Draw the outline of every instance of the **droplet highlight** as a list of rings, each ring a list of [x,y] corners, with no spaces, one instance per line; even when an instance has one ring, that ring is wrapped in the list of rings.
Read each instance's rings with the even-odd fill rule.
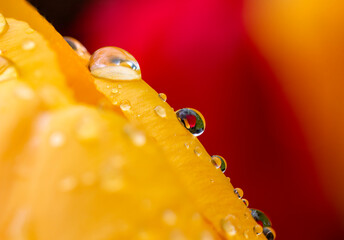
[[[66,36],[65,35],[64,39],[75,52],[77,55],[83,59],[88,61],[90,58],[90,54],[84,46],[79,41],[74,38]]]
[[[238,197],[239,198],[241,199],[243,197],[244,193],[244,191],[240,188],[236,188],[235,187],[234,192]]]
[[[7,57],[0,56],[0,82],[8,81],[9,80],[18,78],[18,73],[16,68],[13,62],[6,58]]]
[[[122,110],[123,111],[129,111],[131,109],[131,105],[129,101],[127,100],[122,100],[120,103],[120,107]]]
[[[251,214],[254,219],[255,219],[257,223],[262,225],[264,227],[271,227],[271,222],[264,212],[260,211],[261,210],[251,208],[250,211],[251,209]]]
[[[27,51],[32,50],[35,48],[36,44],[33,40],[25,40],[22,44],[22,49]]]
[[[202,153],[202,149],[198,146],[197,145],[194,149],[194,153],[199,157],[200,157]]]
[[[275,229],[273,229],[270,227],[264,227],[263,229],[263,233],[267,239],[268,240],[274,240],[276,238],[276,234],[274,230]]]
[[[211,158],[211,160],[212,164],[216,167],[214,168],[220,169],[223,173],[225,172],[227,168],[227,164],[225,159],[222,157],[218,155],[213,155]]]
[[[89,68],[92,74],[96,77],[114,80],[135,80],[141,78],[141,72],[139,64],[136,60],[131,54],[124,50],[120,48],[114,47],[105,47],[99,49],[93,53],[90,59]]]
[[[221,226],[225,233],[229,236],[235,236],[237,233],[236,227],[233,224],[231,220],[232,220],[236,217],[232,216],[227,216],[227,217],[221,220]]]
[[[166,116],[166,112],[165,108],[164,108],[161,106],[156,106],[154,109],[155,113],[160,117],[162,118],[166,118],[167,114]]]
[[[162,101],[165,102],[167,101],[167,95],[163,93],[159,93],[159,96]]]
[[[261,225],[257,224],[253,227],[253,231],[256,235],[260,235],[263,231],[263,227]]]
[[[65,139],[64,135],[60,132],[55,132],[53,133],[52,133],[49,139],[49,142],[52,147],[60,147],[64,144],[65,140]]]
[[[246,205],[247,208],[249,205],[249,201],[246,199],[242,198],[243,203]]]
[[[199,136],[200,135],[204,132],[205,128],[205,122],[204,118],[202,114],[196,110],[191,108],[184,108],[177,111],[176,110],[176,115],[178,119],[185,128],[191,133],[195,136]]]

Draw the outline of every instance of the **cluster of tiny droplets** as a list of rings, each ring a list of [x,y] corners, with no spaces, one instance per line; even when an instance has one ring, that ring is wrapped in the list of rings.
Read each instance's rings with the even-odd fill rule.
[[[107,47],[97,50],[91,57],[89,65],[91,73],[97,77],[104,77],[105,75],[99,73],[98,69],[105,68],[109,66],[115,67],[118,66],[128,68],[139,76],[140,76],[140,68],[136,60],[127,52],[118,48],[111,47]],[[205,129],[205,120],[202,114],[197,110],[190,108],[184,108],[176,111],[176,116],[179,121],[190,133],[196,137],[202,134]],[[268,240],[274,240],[276,235],[274,230],[271,227],[271,223],[267,216],[261,211],[254,209],[250,209],[252,217],[258,222],[251,231],[257,236],[263,233]],[[225,159],[218,155],[212,155],[210,161],[215,168],[220,170],[224,173],[228,167]],[[80,57],[88,53],[87,50],[77,40],[67,37],[65,39],[68,43],[77,53]],[[231,222],[230,218],[226,218],[221,223],[222,227],[228,235],[232,236],[237,234],[237,231],[235,227]],[[241,188],[235,188],[234,192],[243,203],[248,207],[249,203],[248,200],[243,198],[244,193]],[[165,118],[167,116],[165,108],[161,106],[157,106],[153,109],[158,117]],[[120,108],[124,111],[129,111],[131,107],[129,100],[124,100],[120,102]],[[23,43],[23,49],[28,50],[32,49],[35,45],[30,42]],[[199,158],[202,154],[203,149],[197,145],[194,149],[194,152]],[[172,216],[170,212],[165,212],[165,221],[172,222]],[[166,94],[161,93],[157,96],[164,102],[166,102],[167,98]],[[68,182],[68,187],[72,186],[70,179],[66,179],[62,183],[65,187]],[[133,76],[132,72],[127,72],[130,76],[128,77],[122,76],[125,80],[132,78]],[[99,54],[107,51],[115,53],[112,55]],[[247,229],[244,233],[244,237],[248,239],[249,230]],[[119,92],[117,88],[113,88],[111,93],[116,94]],[[186,149],[189,149],[190,145],[189,143],[184,143]],[[113,73],[120,77],[121,75],[113,69]]]

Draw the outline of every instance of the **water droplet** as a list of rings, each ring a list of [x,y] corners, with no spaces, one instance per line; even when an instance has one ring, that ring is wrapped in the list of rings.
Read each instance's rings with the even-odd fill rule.
[[[169,209],[163,212],[163,217],[162,215],[163,220],[166,224],[171,226],[174,225],[175,225],[177,218],[176,214],[171,210]]]
[[[33,99],[35,95],[34,92],[30,87],[22,85],[23,86],[20,86],[16,87],[14,91],[15,93],[20,99],[27,100]]]
[[[133,80],[141,78],[141,71],[138,63],[134,57],[126,51],[122,49],[115,47],[105,47],[99,49],[93,53],[90,59],[89,68],[92,74],[97,77],[115,80]]]
[[[188,143],[184,143],[184,144],[187,150],[188,148],[189,150],[189,146],[190,147]]]
[[[237,234],[237,231],[235,227],[232,222],[232,221],[235,217],[230,215],[230,216],[225,217],[227,218],[222,219],[221,224],[222,229],[223,229],[228,236],[233,236]]]
[[[59,187],[61,191],[66,192],[72,191],[72,190],[76,188],[77,184],[77,182],[76,178],[72,176],[70,176],[63,178],[59,183]]]
[[[210,182],[212,183],[216,182],[212,179],[210,179]]]
[[[239,198],[241,199],[243,197],[244,193],[244,191],[240,188],[236,188],[235,187],[234,192],[238,197]]]
[[[161,106],[156,106],[154,109],[155,113],[160,117],[162,118],[166,118],[166,110]]]
[[[275,229],[273,229],[270,227],[264,227],[263,230],[263,232],[265,236],[267,239],[268,240],[274,240],[276,238],[276,234],[274,230]]]
[[[0,35],[4,34],[8,29],[8,24],[5,18],[1,13],[0,16]]]
[[[119,92],[118,88],[114,88],[110,91],[115,94],[118,93],[119,93]]]
[[[17,79],[18,75],[17,69],[16,68],[14,64],[8,59],[2,56],[0,56],[0,82],[1,82],[13,79]]]
[[[266,215],[266,214],[261,211],[257,209],[254,209],[250,208],[252,217],[256,220],[256,222],[260,224],[264,227],[271,227],[271,222],[267,216]]]
[[[49,140],[51,146],[54,147],[60,147],[64,144],[65,140],[65,139],[64,135],[60,132],[55,132],[51,134]]]
[[[129,101],[127,100],[122,100],[120,103],[120,107],[122,110],[123,111],[129,111],[131,109],[131,105]]]
[[[167,95],[163,93],[159,93],[159,97],[160,97],[162,101],[166,102],[167,98]]]
[[[257,224],[253,227],[253,231],[256,235],[260,235],[263,231],[263,227],[261,225]]]
[[[177,117],[178,119],[185,128],[195,136],[199,136],[200,135],[204,132],[205,128],[205,122],[204,118],[201,113],[194,109],[188,108],[184,108],[177,111],[176,112]]]
[[[201,156],[202,152],[202,149],[198,146],[196,146],[194,150],[194,152],[198,157]]]
[[[25,40],[22,44],[22,49],[25,50],[31,50],[35,48],[36,44],[33,40]]]
[[[214,155],[211,157],[211,161],[213,165],[217,168],[218,168],[223,172],[225,172],[227,168],[227,164],[225,159],[222,157],[218,155]]]
[[[245,238],[245,239],[249,239],[249,229],[246,229],[243,234]]]
[[[243,203],[246,205],[247,208],[249,205],[249,201],[246,199],[242,198]]]
[[[71,37],[65,36],[64,39],[77,54],[79,56],[84,59],[88,61],[90,59],[90,55],[86,48],[77,40]]]
[[[146,136],[144,132],[137,129],[133,126],[129,124],[128,124],[124,126],[124,131],[129,137],[132,141],[134,145],[139,146],[139,147],[142,146],[146,143]]]
[[[84,172],[81,176],[81,181],[84,185],[89,186],[94,184],[96,180],[96,176],[94,172]]]

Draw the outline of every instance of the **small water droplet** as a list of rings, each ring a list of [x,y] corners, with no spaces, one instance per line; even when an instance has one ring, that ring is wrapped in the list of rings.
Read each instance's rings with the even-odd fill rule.
[[[234,192],[238,197],[239,198],[241,199],[243,197],[244,193],[244,191],[240,188],[236,188],[235,187]]]
[[[249,239],[249,229],[248,229],[244,230],[243,236],[244,234],[245,239]]]
[[[265,236],[267,239],[268,240],[274,240],[276,238],[276,234],[274,230],[275,229],[273,229],[270,227],[264,227],[263,230],[263,232]]]
[[[190,149],[188,148],[190,147],[188,143],[184,143],[184,147],[185,145],[186,149]]]
[[[271,227],[271,222],[265,213],[257,209],[250,208],[252,217],[256,220],[256,222],[260,224],[264,227]]]
[[[235,227],[232,222],[232,221],[234,218],[234,216],[227,216],[227,217],[221,220],[221,226],[222,228],[228,236],[233,236],[237,234],[237,231]]]
[[[17,79],[18,75],[17,69],[16,68],[14,64],[8,59],[2,56],[0,56],[0,82],[1,82],[13,79]]]
[[[256,235],[260,235],[263,231],[263,227],[261,225],[257,224],[253,227],[253,231]]]
[[[163,93],[159,93],[159,96],[162,101],[166,102],[167,98],[167,95]]]
[[[72,176],[70,176],[63,178],[59,183],[59,187],[61,191],[66,192],[72,191],[72,190],[76,188],[77,184],[77,182],[76,178]]]
[[[246,199],[242,198],[243,203],[246,205],[247,208],[249,205],[249,201]]]
[[[94,172],[84,172],[81,176],[81,181],[84,185],[89,186],[90,186],[94,184],[96,180],[96,176]]]
[[[33,99],[35,95],[33,90],[30,87],[26,86],[22,85],[24,86],[20,86],[16,87],[14,91],[15,91],[16,97],[17,95],[20,99],[27,100]]]
[[[5,18],[1,13],[0,16],[0,35],[4,34],[8,29],[8,24]]]
[[[129,124],[128,124],[124,126],[124,131],[129,137],[133,143],[135,145],[139,147],[145,145],[146,141],[146,136],[144,132],[135,128],[135,127]]]
[[[171,226],[174,225],[175,225],[177,218],[176,214],[171,210],[169,209],[163,212],[163,220],[166,224]]]
[[[84,59],[88,61],[90,59],[90,55],[86,48],[77,40],[71,37],[65,36],[64,39],[77,54],[79,56],[83,59]]]
[[[34,49],[36,45],[36,43],[32,40],[25,40],[22,44],[22,49],[27,51],[30,50]]]
[[[194,152],[198,157],[201,156],[202,152],[202,149],[198,146],[196,146],[194,150]]]
[[[205,122],[204,118],[202,114],[196,110],[191,108],[184,108],[176,111],[176,115],[178,119],[185,128],[195,136],[199,136],[200,135],[204,132],[205,128]]]
[[[138,63],[134,57],[126,51],[122,49],[115,47],[105,47],[99,49],[93,53],[90,59],[89,68],[92,74],[97,77],[115,80],[133,80],[141,78],[141,71]]]
[[[51,134],[49,140],[51,146],[54,147],[60,147],[64,144],[65,140],[65,136],[60,132],[55,132]]]
[[[154,109],[155,113],[160,117],[162,118],[166,118],[166,110],[161,106],[156,106]]]
[[[114,88],[110,91],[115,94],[119,93],[119,92],[118,88]]]
[[[34,33],[34,30],[31,28],[29,28],[25,30],[25,33],[30,34]]]
[[[211,157],[211,161],[213,165],[217,168],[218,168],[223,172],[225,172],[227,168],[227,164],[225,159],[222,157],[218,155],[214,155]]]
[[[129,111],[131,109],[131,105],[129,101],[127,100],[122,100],[120,103],[120,107],[122,110],[123,111]]]

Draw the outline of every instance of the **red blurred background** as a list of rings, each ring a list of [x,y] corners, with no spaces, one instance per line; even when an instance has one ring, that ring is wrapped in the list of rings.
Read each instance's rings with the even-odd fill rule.
[[[243,189],[250,207],[261,209],[269,216],[277,233],[277,239],[342,239],[344,228],[342,201],[343,182],[325,176],[333,175],[340,176],[342,155],[335,150],[323,148],[323,152],[333,151],[319,157],[313,141],[309,132],[326,131],[326,129],[306,128],[314,123],[301,114],[298,106],[304,106],[286,88],[285,82],[302,82],[304,78],[287,78],[281,69],[289,67],[271,60],[269,49],[262,47],[266,42],[278,40],[279,29],[270,32],[264,29],[264,21],[275,20],[287,25],[295,20],[293,15],[288,15],[288,9],[299,3],[293,0],[286,7],[286,15],[276,15],[272,6],[283,5],[287,1],[278,0],[274,2],[262,0],[262,8],[256,10],[252,1],[218,0],[135,0],[130,1],[110,0],[94,0],[78,6],[74,12],[74,23],[57,25],[61,32],[77,38],[92,52],[101,47],[110,45],[123,48],[133,54],[140,64],[143,78],[157,91],[167,93],[169,105],[176,109],[190,107],[198,109],[205,117],[207,126],[205,133],[200,138],[210,155],[217,154],[225,157],[228,164],[226,175],[230,176],[232,184]],[[311,1],[302,0],[305,4],[298,22],[310,21],[309,15],[313,10]],[[273,54],[284,59],[288,45],[281,44],[281,55],[276,50]],[[321,99],[311,102],[310,109],[315,111],[323,103]],[[292,42],[296,39],[300,29],[288,33]],[[303,72],[302,64],[285,71]],[[302,44],[294,44],[295,51],[303,52]],[[315,18],[314,24],[319,24],[321,19]],[[260,14],[267,16],[264,20],[259,19]],[[311,61],[325,61],[314,57]],[[294,62],[293,55],[289,53],[288,57]],[[343,37],[334,29],[332,33]],[[344,19],[334,19],[341,23]],[[329,11],[328,16],[335,18]],[[339,141],[337,151],[341,149]],[[338,195],[339,199],[332,200]]]

